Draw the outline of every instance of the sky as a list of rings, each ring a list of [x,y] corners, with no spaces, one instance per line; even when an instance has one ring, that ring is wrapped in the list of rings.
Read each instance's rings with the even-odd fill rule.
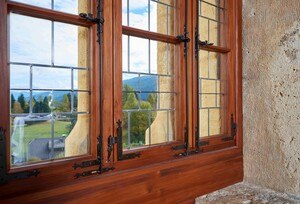
[[[10,16],[10,62],[16,62],[42,64],[51,65],[53,51],[53,61],[55,65],[62,66],[78,66],[78,26],[54,22],[54,50],[51,49],[51,39],[52,25],[51,21],[23,16],[11,13]],[[150,14],[150,31],[157,32],[157,14],[156,10],[157,6],[156,2],[151,2],[149,11],[148,6],[148,0],[129,0],[129,26],[141,29],[148,30],[148,11]],[[71,71],[64,69],[49,69],[33,67],[33,87],[37,88],[70,89]],[[149,69],[149,41],[145,39],[130,37],[130,70],[140,72],[147,73]],[[11,88],[29,88],[29,66],[11,65]],[[78,0],[54,0],[54,9],[68,13],[77,14]],[[157,73],[157,43],[151,40],[150,49],[151,73]],[[51,0],[14,0],[20,2],[51,9]],[[127,45],[128,41],[126,36],[123,36],[123,71],[128,71],[128,54]],[[127,0],[122,0],[122,9],[123,25],[127,25]],[[137,75],[123,75],[124,80],[135,77]],[[74,83],[77,84],[77,76],[75,73]]]

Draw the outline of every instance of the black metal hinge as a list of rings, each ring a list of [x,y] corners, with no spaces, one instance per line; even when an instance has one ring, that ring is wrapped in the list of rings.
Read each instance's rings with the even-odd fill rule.
[[[189,41],[190,43],[190,38],[188,36],[188,30],[187,25],[184,25],[184,31],[183,35],[179,35],[178,34],[177,39],[181,40],[179,41],[184,43],[184,55],[185,57],[187,56],[188,46]]]
[[[117,157],[118,161],[128,160],[129,159],[133,159],[141,156],[141,153],[139,152],[135,153],[123,154],[123,150],[122,133],[122,122],[123,121],[119,120],[117,122],[117,130],[116,128],[117,136],[115,137],[113,136],[109,136],[108,141],[108,156],[107,160],[110,161],[111,156],[114,149],[114,145],[117,144]]]
[[[230,136],[226,136],[222,138],[223,141],[227,141],[234,140],[237,132],[237,123],[234,122],[234,118],[232,113],[231,116],[231,132]]]
[[[12,180],[27,178],[31,177],[35,177],[39,175],[40,173],[40,171],[35,169],[36,170],[29,171],[25,171],[13,173],[7,173],[7,165],[6,167],[7,161],[7,155],[8,151],[6,151],[6,134],[5,136],[6,131],[1,127],[0,128],[0,184],[3,184],[8,182]]]
[[[93,17],[93,14],[89,13],[80,13],[79,16],[90,22],[97,24],[97,35],[98,39],[97,41],[100,45],[101,41],[101,35],[103,31],[104,18],[103,17],[103,0],[98,0],[97,13],[97,17]]]
[[[103,167],[103,153],[102,149],[103,143],[102,144],[103,139],[100,135],[97,139],[98,143],[97,144],[97,159],[95,160],[85,161],[79,164],[75,163],[73,166],[74,170],[75,170],[78,168],[85,168],[98,165],[98,169],[91,170],[80,173],[75,174],[75,178],[90,176],[92,175],[105,173],[106,172],[111,171],[115,169],[114,167]]]
[[[179,150],[185,149],[187,152],[188,146],[188,131],[186,127],[185,126],[184,133],[184,144],[172,147],[171,149],[176,151]]]

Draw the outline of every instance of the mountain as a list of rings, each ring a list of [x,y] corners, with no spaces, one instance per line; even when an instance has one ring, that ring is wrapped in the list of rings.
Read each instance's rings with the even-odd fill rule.
[[[142,76],[141,78],[137,77],[125,80],[123,80],[123,84],[125,84],[132,87],[136,90],[147,91],[157,91],[157,76]],[[55,91],[52,93],[54,97],[55,102],[56,101],[62,101],[64,95],[65,95],[71,92],[65,91]],[[17,100],[19,96],[20,96],[22,92],[24,96],[26,101],[29,101],[30,97],[30,95],[29,91],[22,91],[24,92],[18,91],[12,91],[11,94],[13,94],[16,100]],[[33,92],[33,97],[37,100],[40,98],[44,99],[44,97],[48,97],[50,93],[50,91],[41,91],[37,92]],[[141,99],[143,100],[147,100],[149,93],[145,93],[141,94]]]
[[[134,90],[149,91],[157,91],[157,76],[144,76],[140,77],[137,77],[125,80],[123,80],[123,85],[125,85],[125,84],[134,88]],[[145,93],[141,94],[141,99],[143,100],[147,100],[149,93]]]
[[[63,91],[54,91],[52,94],[54,98],[55,101],[57,101],[61,102],[63,98],[63,96],[71,92]],[[17,100],[20,95],[23,94],[25,98],[26,101],[29,101],[30,97],[30,93],[29,92],[13,91],[10,93],[13,94],[15,99]],[[43,98],[48,97],[51,92],[49,91],[44,92],[40,91],[41,92],[33,92],[33,96],[37,101],[40,98],[45,99]]]

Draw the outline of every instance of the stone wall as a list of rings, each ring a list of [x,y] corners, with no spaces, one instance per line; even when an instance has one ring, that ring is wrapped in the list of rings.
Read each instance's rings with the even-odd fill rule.
[[[244,134],[244,177],[247,182],[277,190],[283,192],[300,195],[300,84],[300,8],[300,0],[243,0],[243,90]]]

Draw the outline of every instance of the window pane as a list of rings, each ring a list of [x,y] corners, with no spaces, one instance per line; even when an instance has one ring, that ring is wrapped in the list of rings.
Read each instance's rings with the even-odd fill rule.
[[[37,64],[51,64],[51,21],[34,18],[16,14],[10,13],[10,61],[13,62],[34,63]]]
[[[77,15],[78,14],[82,12],[86,13],[90,12],[90,5],[91,1],[89,0],[10,0],[13,1],[28,4],[34,6],[42,7],[43,8],[50,9],[63,12]]]
[[[10,14],[11,21],[10,28],[10,79],[11,101],[10,107],[11,113],[11,162],[13,166],[25,165],[35,162],[44,161],[87,154],[89,152],[90,94],[89,40],[89,29],[79,26],[55,22],[14,14]]]
[[[33,89],[66,89],[70,90],[71,88],[71,70],[69,69],[59,69],[53,68],[37,67],[33,67]]]
[[[223,36],[225,36],[225,23],[226,25],[225,16],[226,10],[224,1],[225,2],[227,0],[210,0],[202,1],[204,0],[199,0],[199,8],[198,12],[199,18],[199,30],[200,40],[203,41],[207,41],[211,43],[214,43],[214,45],[221,46],[225,46],[225,40]]]
[[[222,121],[225,116],[221,114],[226,108],[226,77],[227,73],[226,66],[226,55],[212,52],[205,51],[201,50],[199,54],[199,115],[200,137],[210,136],[217,135],[224,133],[224,129]]]
[[[133,37],[129,37],[130,41],[129,46],[123,49],[123,61],[129,62],[129,69],[123,69],[123,93],[122,98],[123,120],[123,146],[128,149],[172,141],[175,139],[174,118],[176,94],[174,87],[174,68],[173,64],[174,58],[174,45]],[[127,36],[123,35],[123,40],[128,40]],[[129,54],[125,53],[129,49]]]
[[[166,0],[162,1],[150,0],[122,0],[122,19],[123,25],[149,31],[156,32],[168,35],[175,35],[175,27],[174,23],[175,17],[175,0]]]

